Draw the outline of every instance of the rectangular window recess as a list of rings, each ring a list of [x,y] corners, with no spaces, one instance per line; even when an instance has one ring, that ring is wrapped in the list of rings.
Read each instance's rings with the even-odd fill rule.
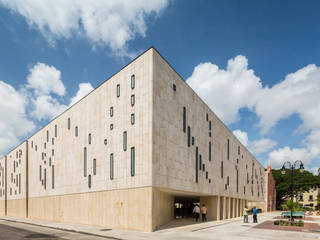
[[[187,130],[188,128],[187,139],[187,146],[190,147],[191,143],[191,129],[189,125],[188,127]]]
[[[173,84],[173,91],[176,91],[176,86],[177,85]]]
[[[135,75],[131,75],[131,89],[134,89],[135,87]]]
[[[127,149],[127,133],[125,130],[123,133],[123,151],[126,151]]]
[[[88,175],[88,187],[91,188],[91,175]]]
[[[70,130],[71,125],[71,121],[69,117],[68,119],[68,130]]]
[[[110,178],[112,181],[114,177],[113,174],[113,163],[114,165],[113,153],[111,153],[110,156]]]
[[[135,148],[133,147],[131,147],[131,176],[134,176],[135,174]]]
[[[96,159],[93,159],[93,175],[96,175]]]
[[[134,125],[135,121],[135,114],[133,112],[131,115],[131,125]]]
[[[186,132],[186,107],[183,107],[183,132]]]
[[[84,177],[87,177],[87,149],[88,148],[84,147],[84,153],[83,151],[84,156],[83,157],[84,163],[83,168],[84,166]]]
[[[116,93],[117,97],[120,97],[120,84],[117,84]]]
[[[113,117],[113,107],[110,107],[110,117]]]

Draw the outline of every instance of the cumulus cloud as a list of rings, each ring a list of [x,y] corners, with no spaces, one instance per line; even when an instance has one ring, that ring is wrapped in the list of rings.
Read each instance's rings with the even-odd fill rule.
[[[43,63],[39,62],[29,69],[29,74],[27,77],[27,83],[25,87],[25,92],[29,100],[31,105],[29,110],[32,117],[40,121],[47,119],[51,119],[63,112],[67,107],[67,105],[62,104],[59,98],[65,95],[66,89],[61,79],[61,72],[53,66],[49,66]]]
[[[227,66],[227,70],[221,69],[216,65],[211,63],[201,63],[195,67],[193,73],[186,81],[200,96],[222,120],[228,124],[235,122],[239,119],[238,113],[240,109],[246,107],[250,109],[254,106],[258,95],[258,90],[262,89],[262,85],[259,78],[255,75],[253,70],[248,69],[248,61],[246,57],[240,55],[232,59],[229,60]]]
[[[17,90],[12,86],[0,80],[0,156],[8,152],[11,148],[20,143],[22,139],[34,131],[38,122],[36,121],[50,120],[57,116],[90,92],[93,88],[90,83],[80,83],[76,95],[70,98],[70,104],[65,104],[66,101],[61,97],[66,95],[66,88],[61,78],[61,72],[53,66],[50,66],[43,63],[37,63],[29,69],[29,73],[26,79],[26,83],[21,88]]]
[[[80,83],[79,85],[79,89],[75,96],[71,99],[70,106],[71,106],[77,102],[93,90],[93,88],[91,84],[89,83]]]
[[[283,80],[271,87],[267,86],[263,87],[260,78],[255,75],[253,70],[248,69],[248,61],[246,57],[240,55],[229,60],[226,69],[220,69],[217,65],[210,63],[201,63],[195,67],[193,73],[186,81],[205,101],[216,113],[223,121],[230,124],[236,122],[239,118],[239,109],[246,108],[255,113],[259,120],[257,125],[261,130],[262,134],[266,133],[280,121],[289,117],[294,114],[298,115],[302,121],[301,126],[292,132],[296,134],[303,133],[309,133],[302,143],[303,147],[293,149],[287,146],[276,150],[269,154],[269,160],[278,166],[290,156],[295,159],[303,156],[306,163],[310,164],[314,161],[320,161],[320,114],[319,116],[320,108],[319,100],[320,92],[320,68],[313,64],[308,65],[300,69],[293,73],[288,74]],[[250,146],[253,151],[260,152],[266,147],[274,144],[267,139],[262,139],[257,142],[254,141],[250,143],[247,138],[243,133],[235,132],[242,142]]]
[[[119,0],[96,0],[94,1],[80,0],[75,1],[71,0],[62,0],[48,1],[44,2],[35,0],[0,0],[0,4],[24,16],[29,25],[38,29],[51,43],[58,39],[65,38],[69,38],[73,36],[85,36],[95,45],[107,46],[114,52],[124,52],[128,41],[135,39],[136,35],[144,37],[147,29],[146,24],[146,18],[150,16],[158,16],[161,11],[166,8],[168,4],[168,0],[137,0],[133,1]]]
[[[262,153],[267,152],[273,148],[277,145],[277,142],[268,138],[263,138],[258,140],[250,141],[249,141],[247,132],[236,129],[238,130],[234,130],[233,133],[243,145],[249,149],[253,154],[258,155]]]
[[[24,136],[34,130],[35,125],[32,121],[28,119],[26,112],[27,103],[27,99],[18,91],[12,86],[0,80],[0,156],[11,148],[19,143],[19,138]]]

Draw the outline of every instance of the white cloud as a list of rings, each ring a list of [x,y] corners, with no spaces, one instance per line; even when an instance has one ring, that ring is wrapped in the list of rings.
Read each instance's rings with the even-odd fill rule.
[[[28,110],[33,118],[40,120],[51,119],[63,112],[67,107],[67,105],[65,105],[60,101],[59,97],[64,96],[66,92],[66,89],[61,79],[61,72],[53,66],[49,66],[43,63],[38,63],[29,69],[29,74],[27,77],[27,83],[24,91],[28,98],[31,105]]]
[[[238,139],[245,147],[248,147],[248,142],[249,144],[247,132],[242,131],[238,129],[236,130],[234,130],[233,133]]]
[[[91,84],[89,83],[80,83],[79,85],[79,89],[75,96],[71,99],[70,106],[71,106],[77,102],[93,90],[93,88]]]
[[[3,81],[0,81],[0,156],[8,151],[16,145],[20,143],[22,139],[34,131],[37,121],[48,120],[52,119],[60,114],[73,104],[89,93],[93,88],[90,83],[80,83],[76,95],[70,98],[70,105],[65,104],[61,96],[66,95],[66,89],[62,80],[60,71],[53,66],[49,66],[43,63],[37,63],[29,69],[29,74],[27,77],[27,82],[18,90]]]
[[[61,79],[61,72],[58,70],[53,66],[49,66],[43,63],[38,62],[37,64],[30,69],[29,70],[29,74],[27,78],[27,83],[26,87],[35,91],[35,94],[38,96],[47,95],[53,93],[58,95],[59,96],[64,96],[65,94],[65,87]]]
[[[201,63],[195,67],[193,73],[186,81],[200,96],[222,120],[228,124],[235,122],[239,119],[238,113],[239,109],[246,107],[250,109],[254,106],[258,92],[262,87],[260,80],[254,73],[254,71],[248,68],[248,62],[246,57],[240,55],[232,59],[228,60],[227,70],[221,69],[216,65],[211,63]]]
[[[283,163],[287,161],[294,163],[294,161],[299,160],[300,160],[306,165],[310,164],[314,156],[312,156],[310,152],[307,149],[303,148],[291,148],[287,146],[273,151],[269,154],[269,161],[270,161],[273,168],[278,168],[282,167]]]
[[[35,126],[33,122],[28,119],[26,114],[27,100],[24,95],[17,91],[10,85],[0,80],[0,156],[11,149],[11,148],[19,143],[19,138],[24,136],[34,130]]]
[[[309,133],[302,143],[304,147],[292,149],[288,147],[281,148],[270,153],[269,160],[273,160],[277,166],[288,156],[296,158],[303,154],[306,163],[311,165],[316,161],[320,162],[320,103],[319,99],[320,93],[320,68],[313,64],[308,65],[294,72],[287,75],[284,80],[271,87],[267,86],[263,87],[259,77],[255,76],[254,71],[248,68],[248,62],[246,57],[240,55],[231,60],[230,58],[226,69],[220,69],[217,65],[210,63],[201,63],[195,67],[191,76],[187,79],[187,83],[196,91],[224,122],[229,123],[235,123],[239,118],[238,112],[242,108],[247,108],[256,114],[259,120],[258,126],[263,134],[267,132],[281,120],[285,119],[294,114],[298,115],[302,121],[301,126],[292,133]],[[248,142],[245,135],[238,134],[238,138],[245,144],[249,144],[252,151],[261,152],[265,147],[275,145],[267,139],[262,139],[256,142]]]
[[[0,0],[1,4],[20,14],[25,17],[29,25],[38,29],[52,43],[55,39],[68,38],[75,35],[84,36],[91,40],[93,44],[107,46],[114,52],[124,52],[128,41],[135,39],[136,35],[144,37],[147,29],[146,24],[146,17],[153,15],[158,16],[161,11],[167,7],[169,0],[137,0],[133,1],[119,0],[94,0],[96,1],[80,0],[75,1],[71,0],[40,1],[36,0]]]
[[[247,132],[236,129],[238,130],[234,130],[233,133],[243,145],[249,149],[253,154],[258,155],[262,153],[267,152],[271,149],[275,147],[277,144],[278,143],[268,138],[264,138],[257,140],[253,141],[249,141],[248,137]]]

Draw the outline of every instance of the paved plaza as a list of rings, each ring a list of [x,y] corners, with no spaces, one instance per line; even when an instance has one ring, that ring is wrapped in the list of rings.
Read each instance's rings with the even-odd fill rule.
[[[165,240],[174,239],[185,240],[210,239],[239,240],[276,239],[287,240],[297,239],[301,240],[314,239],[320,239],[320,217],[311,217],[304,222],[308,223],[317,224],[318,227],[309,232],[299,231],[294,231],[272,230],[258,227],[270,221],[274,221],[277,216],[279,216],[279,212],[276,213],[271,213],[259,214],[259,224],[253,224],[251,217],[248,224],[244,224],[241,218],[218,221],[214,221],[203,223],[196,223],[191,219],[180,221],[174,221],[164,226],[156,232],[148,233],[133,231],[127,231],[90,226],[40,221],[26,219],[4,218],[0,220],[0,239],[41,239],[105,239],[124,240],[128,239],[133,240],[161,239]]]

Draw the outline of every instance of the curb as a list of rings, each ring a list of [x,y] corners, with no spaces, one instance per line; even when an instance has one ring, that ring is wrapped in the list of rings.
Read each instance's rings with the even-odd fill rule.
[[[94,233],[87,232],[64,228],[55,227],[39,224],[27,222],[19,220],[15,220],[0,218],[0,220],[4,220],[4,221],[20,223],[26,224],[30,225],[35,226],[46,228],[63,231],[69,232],[82,234],[92,236],[100,237],[108,239],[119,240],[124,240],[124,239],[111,236],[107,236]]]

